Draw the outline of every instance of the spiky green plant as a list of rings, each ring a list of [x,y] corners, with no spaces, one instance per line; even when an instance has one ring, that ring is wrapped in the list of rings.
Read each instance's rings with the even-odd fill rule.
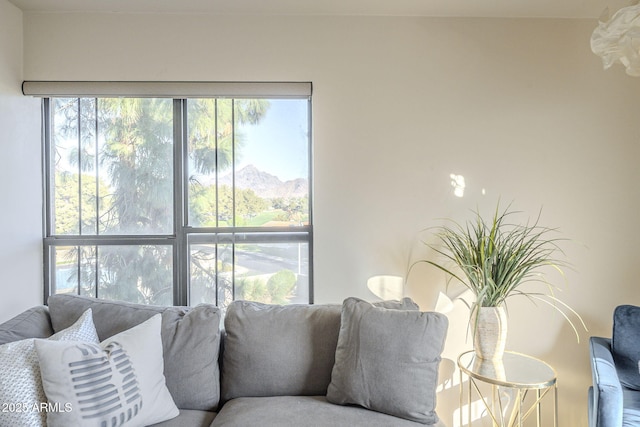
[[[558,230],[538,225],[540,214],[532,224],[527,223],[522,225],[509,222],[511,216],[517,212],[510,210],[510,206],[501,212],[499,203],[490,221],[486,221],[478,211],[474,211],[474,219],[463,224],[450,220],[446,225],[435,227],[437,244],[423,242],[442,257],[446,264],[451,264],[459,269],[460,273],[442,263],[430,260],[420,260],[445,272],[448,276],[447,286],[452,278],[463,284],[475,297],[475,301],[467,304],[473,313],[480,307],[492,307],[505,306],[507,298],[518,295],[526,297],[535,302],[539,301],[554,307],[570,324],[579,340],[577,329],[567,313],[572,313],[586,330],[586,326],[578,314],[555,296],[557,288],[548,281],[544,272],[544,268],[552,268],[564,276],[563,269],[569,266],[557,255],[565,255],[558,244],[562,239],[553,236]],[[520,287],[527,282],[538,282],[544,285],[544,291],[526,290]]]

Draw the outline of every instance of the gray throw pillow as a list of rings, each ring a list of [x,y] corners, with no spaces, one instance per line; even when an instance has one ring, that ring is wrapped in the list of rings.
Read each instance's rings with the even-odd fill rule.
[[[222,363],[221,400],[226,401],[238,397],[283,396],[290,395],[325,395],[330,381],[340,326],[341,305],[274,305],[245,301],[235,301],[229,305],[225,318],[225,336]],[[384,301],[375,304],[417,311],[418,306],[408,297],[400,301]]]
[[[412,300],[410,297],[405,297],[400,300],[390,300],[380,301],[372,303],[374,306],[384,308],[390,309],[407,310],[419,310],[419,305]]]
[[[327,393],[327,401],[338,404],[356,404],[372,410],[426,424],[434,424],[439,421],[435,410],[438,369],[448,326],[448,319],[441,313],[386,309],[355,298],[347,298],[343,304],[340,331],[331,380]]]
[[[164,360],[164,374],[166,378],[166,384],[178,408],[213,411],[217,409],[220,396],[220,375],[218,361],[220,345],[220,335],[221,313],[217,307],[207,304],[202,304],[195,307],[155,306],[113,301],[73,295],[52,295],[48,301],[52,324],[55,331],[66,327],[71,320],[87,308],[92,308],[94,321],[99,338],[103,340],[140,324],[158,313],[162,313],[162,326],[161,331]]]

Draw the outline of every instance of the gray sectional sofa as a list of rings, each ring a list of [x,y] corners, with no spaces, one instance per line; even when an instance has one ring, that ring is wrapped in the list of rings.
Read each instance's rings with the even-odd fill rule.
[[[72,325],[90,308],[99,341],[124,332],[160,313],[165,385],[179,411],[178,416],[153,425],[160,427],[297,426],[403,426],[442,425],[435,412],[438,367],[447,329],[447,319],[442,314],[418,311],[415,303],[408,299],[371,304],[351,297],[341,305],[270,305],[244,301],[233,302],[224,313],[215,306],[202,304],[192,308],[148,306],[69,295],[54,295],[49,298],[48,305],[35,307],[0,325],[0,345],[32,338],[45,338]]]

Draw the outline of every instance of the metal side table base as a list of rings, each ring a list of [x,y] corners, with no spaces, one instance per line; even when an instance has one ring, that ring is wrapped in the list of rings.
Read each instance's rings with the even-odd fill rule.
[[[460,370],[460,426],[472,426],[472,406],[474,394],[478,397],[492,421],[493,426],[500,427],[523,427],[525,422],[531,415],[535,414],[537,427],[542,427],[542,403],[548,395],[553,394],[553,427],[558,426],[557,376],[553,368],[546,363],[530,356],[509,351],[505,353],[501,360],[489,360],[478,358],[472,350],[460,355],[457,362]],[[466,425],[464,421],[465,390],[464,379],[465,374],[468,380],[468,384],[466,392],[467,414]],[[480,383],[488,384],[491,389],[490,396],[485,396]],[[509,401],[505,406],[502,395],[509,397]],[[527,396],[534,392],[535,396],[527,400]]]

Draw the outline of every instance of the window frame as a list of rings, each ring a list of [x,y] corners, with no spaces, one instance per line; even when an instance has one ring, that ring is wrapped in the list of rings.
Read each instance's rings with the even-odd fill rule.
[[[24,93],[42,97],[43,183],[44,190],[43,217],[44,304],[55,289],[55,271],[56,267],[55,248],[69,246],[97,247],[112,245],[158,245],[171,247],[173,259],[173,306],[190,306],[190,241],[205,241],[210,235],[230,237],[234,249],[236,244],[270,242],[276,239],[278,243],[303,242],[308,243],[308,303],[314,304],[313,265],[313,154],[311,84],[308,82],[309,92],[306,96],[292,95],[284,91],[282,95],[261,95],[241,93],[237,96],[230,95],[200,96],[193,94],[186,96],[170,96],[160,93],[152,97],[173,98],[173,234],[143,235],[82,235],[80,230],[78,235],[54,235],[53,224],[55,199],[53,182],[55,170],[52,157],[51,98],[108,98],[114,95],[90,95],[63,85],[66,91],[74,95],[65,95],[52,90],[28,91],[27,83],[40,89],[50,82],[23,82]],[[244,99],[260,98],[271,99],[305,99],[307,103],[308,145],[308,224],[293,228],[287,227],[193,227],[188,224],[189,192],[187,130],[187,103],[189,99],[206,97]],[[249,91],[255,91],[255,83],[247,83]],[[123,97],[137,98],[150,96],[129,95],[125,93]],[[218,284],[216,284],[216,301],[210,302],[218,305]],[[242,83],[233,83],[232,88],[243,87]],[[263,90],[264,84],[257,83],[258,90]],[[96,297],[100,297],[96,282]],[[221,85],[228,91],[227,83]],[[235,162],[231,168],[235,173]],[[235,261],[233,267],[235,281]],[[139,87],[132,83],[131,88]],[[91,82],[79,82],[86,85]],[[235,282],[233,288],[235,300]]]

